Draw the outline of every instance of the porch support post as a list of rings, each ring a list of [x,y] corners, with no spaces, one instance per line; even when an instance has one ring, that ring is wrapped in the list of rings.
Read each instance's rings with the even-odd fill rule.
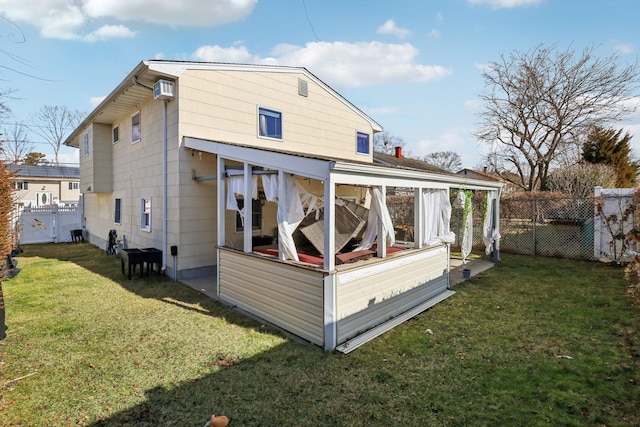
[[[225,186],[225,163],[224,159],[219,154],[217,157],[217,170],[218,178],[216,183],[217,189],[217,240],[217,246],[224,246],[226,238],[225,233],[225,211],[226,207]]]
[[[331,351],[337,346],[337,300],[336,296],[337,292],[337,274],[334,272],[326,275],[323,279],[323,290],[324,312],[324,350]]]
[[[277,219],[278,223],[278,256],[280,260],[285,260],[285,256],[283,248],[282,238],[280,238],[280,219],[278,215]],[[279,189],[284,186],[285,180],[285,175],[283,170],[279,168],[278,173],[278,185]],[[284,200],[281,200],[282,195],[278,194],[279,199],[278,200],[278,213],[281,208],[281,203],[284,203]]]
[[[216,170],[218,178],[216,181],[217,199],[217,216],[216,220],[217,232],[217,244],[218,248],[224,246],[226,238],[225,219],[226,208],[225,185],[225,160],[219,155],[217,155],[217,170]],[[220,269],[216,267],[216,296],[220,297]],[[219,265],[220,258],[219,249],[216,249],[216,266]]]
[[[414,197],[414,248],[419,249],[424,246],[423,237],[424,217],[425,213],[423,199],[424,201],[424,196],[422,188],[415,188]]]
[[[493,191],[495,197],[494,197],[492,201],[493,204],[492,209],[493,216],[492,221],[492,228],[496,231],[496,235],[499,236],[500,230],[500,191],[498,190]],[[497,237],[493,244],[493,261],[497,263],[501,261],[500,256],[500,237]]]
[[[253,228],[252,223],[252,213],[253,211],[252,206],[253,202],[252,195],[252,170],[251,165],[245,162],[244,165],[244,186],[243,190],[244,206],[243,250],[246,254],[252,252],[252,232]]]
[[[335,269],[335,185],[330,175],[329,178],[324,181],[324,269],[330,272]]]
[[[381,217],[378,222],[377,239],[378,243],[377,248],[377,258],[385,258],[387,253],[386,240],[386,234],[384,234],[384,225]],[[384,185],[379,186],[382,196],[382,201],[385,206],[386,204],[386,186]],[[391,230],[392,234],[395,230]]]

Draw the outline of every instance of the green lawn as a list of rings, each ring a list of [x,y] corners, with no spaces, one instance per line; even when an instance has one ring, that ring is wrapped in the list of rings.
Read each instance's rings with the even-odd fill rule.
[[[596,263],[502,254],[503,261],[491,270],[456,287],[457,294],[348,355],[330,353],[288,337],[274,329],[247,318],[178,283],[162,277],[125,279],[121,274],[119,260],[88,244],[27,245],[19,259],[20,275],[3,283],[7,308],[8,338],[0,343],[0,425],[49,426],[93,425],[130,426],[202,426],[213,413],[229,416],[231,426],[369,426],[640,425],[640,308],[630,306],[622,270]]]

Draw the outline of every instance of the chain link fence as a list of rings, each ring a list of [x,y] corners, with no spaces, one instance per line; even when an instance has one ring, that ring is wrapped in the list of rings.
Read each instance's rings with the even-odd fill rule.
[[[501,251],[522,254],[573,258],[592,259],[594,255],[594,210],[595,203],[594,198],[560,196],[540,197],[524,197],[503,198],[500,203],[501,231],[502,238],[500,244]]]
[[[633,189],[619,190],[603,190],[594,197],[577,197],[554,193],[519,193],[503,195],[500,200],[500,252],[507,253],[593,260],[603,258],[622,261],[627,250],[637,251],[636,244],[625,235],[637,224]],[[398,240],[413,241],[413,195],[399,191],[387,195],[387,202]],[[484,191],[476,191],[473,198],[473,253],[484,253],[485,248],[482,242],[482,215]],[[462,209],[453,208],[450,226],[456,237],[452,247],[453,251],[459,252],[463,236]],[[451,191],[452,202],[457,192]]]

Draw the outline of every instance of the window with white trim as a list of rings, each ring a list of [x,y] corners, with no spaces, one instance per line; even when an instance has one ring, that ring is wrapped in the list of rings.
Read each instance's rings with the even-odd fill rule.
[[[14,184],[14,188],[17,190],[28,190],[28,182],[26,181],[16,181]]]
[[[79,182],[69,182],[69,190],[79,190]]]
[[[258,109],[258,126],[259,136],[262,137],[278,139],[282,140],[282,113],[277,111],[260,107]]]
[[[131,116],[131,143],[135,143],[140,141],[141,137],[141,122],[140,111],[137,111],[136,113]]]
[[[252,230],[261,230],[262,226],[262,202],[258,199],[252,199],[252,205],[251,203],[252,211]],[[236,231],[240,231],[244,230],[242,218],[238,212],[236,212]],[[237,201],[238,209],[244,209],[244,198],[238,198]]]
[[[369,134],[361,132],[357,132],[357,153],[362,154],[370,154],[370,141]]]
[[[88,156],[89,154],[89,134],[88,132],[83,135],[83,154],[84,156]]]
[[[114,222],[117,224],[121,224],[121,198],[117,198],[115,199],[114,218]]]
[[[146,231],[151,231],[151,198],[141,198],[141,230]]]

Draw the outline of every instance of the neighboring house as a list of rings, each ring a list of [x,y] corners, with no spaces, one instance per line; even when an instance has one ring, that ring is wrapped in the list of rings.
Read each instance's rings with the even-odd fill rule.
[[[501,177],[495,173],[488,172],[485,167],[483,171],[465,168],[457,172],[457,174],[476,180],[482,180],[491,181],[504,184],[502,191],[503,193],[508,192],[518,191],[518,189],[515,185]]]
[[[80,171],[79,167],[57,166],[43,166],[9,165],[9,172],[13,174],[16,202],[19,206],[30,207],[35,207],[55,205],[77,205],[80,197]]]
[[[449,189],[463,188],[489,191],[497,209],[501,184],[470,180],[459,176],[374,163],[373,135],[383,127],[304,68],[292,67],[161,61],[142,61],[71,134],[64,144],[80,148],[80,178],[83,197],[86,235],[92,243],[104,248],[111,230],[115,230],[126,248],[161,248],[163,272],[179,281],[205,276],[217,279],[216,298],[272,323],[326,349],[349,351],[390,327],[422,311],[454,293],[449,289]],[[396,242],[384,197],[386,187],[410,188],[414,195],[413,241]]]

